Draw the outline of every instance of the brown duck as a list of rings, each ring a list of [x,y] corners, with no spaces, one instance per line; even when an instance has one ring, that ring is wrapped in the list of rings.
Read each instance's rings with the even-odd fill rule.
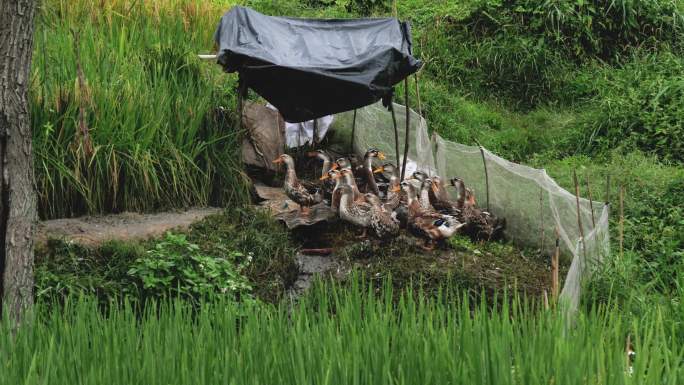
[[[406,192],[408,199],[408,228],[411,233],[425,240],[423,248],[427,250],[433,250],[436,242],[446,239],[454,235],[464,224],[459,222],[454,216],[440,214],[423,208],[416,196],[415,188],[409,182],[405,181],[401,183],[401,188]]]
[[[301,184],[296,175],[294,161],[292,157],[286,154],[282,154],[272,162],[278,164],[284,163],[286,166],[286,175],[284,185],[284,189],[287,196],[293,201],[299,205],[301,214],[309,214],[309,207],[322,201],[322,195],[320,194],[320,190],[313,194],[311,193]]]

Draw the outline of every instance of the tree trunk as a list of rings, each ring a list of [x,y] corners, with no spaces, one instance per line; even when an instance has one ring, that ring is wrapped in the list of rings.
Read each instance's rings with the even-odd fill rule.
[[[32,136],[28,108],[28,92],[33,44],[34,22],[37,3],[33,0],[0,0],[0,177],[1,181],[0,196],[0,270],[2,274],[0,284],[0,309],[7,311],[10,319],[17,323],[21,322],[27,310],[33,303],[33,235],[36,218],[36,204],[32,147]]]

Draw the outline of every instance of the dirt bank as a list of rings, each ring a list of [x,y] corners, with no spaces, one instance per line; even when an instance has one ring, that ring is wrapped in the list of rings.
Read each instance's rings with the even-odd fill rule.
[[[156,213],[152,214],[126,213],[111,215],[82,217],[78,218],[60,219],[44,221],[38,224],[35,238],[37,248],[45,245],[48,239],[62,239],[88,246],[96,246],[108,240],[117,240],[124,241],[143,240],[160,236],[172,229],[186,229],[191,225],[211,215],[220,213],[223,209],[217,208],[194,208],[184,211]]]

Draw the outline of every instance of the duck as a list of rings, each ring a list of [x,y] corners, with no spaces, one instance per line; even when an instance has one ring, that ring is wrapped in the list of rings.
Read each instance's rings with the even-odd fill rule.
[[[381,160],[385,160],[385,154],[377,149],[375,148],[371,148],[364,154],[364,159],[363,166],[358,169],[359,173],[364,177],[366,184],[366,192],[374,193],[377,197],[381,194],[374,175],[372,162],[373,158],[377,158]]]
[[[390,174],[389,183],[387,191],[385,198],[385,205],[393,210],[397,208],[401,202],[401,189],[399,181],[398,170],[392,163],[386,163],[381,166],[376,168],[373,172],[377,174],[386,172]]]
[[[359,236],[364,239],[367,235],[367,229],[371,226],[372,208],[371,203],[355,201],[353,197],[353,189],[347,184],[339,186],[340,196],[339,215],[341,219],[352,224],[363,228],[363,233]]]
[[[322,196],[319,190],[312,194],[301,184],[297,177],[293,158],[290,155],[282,154],[272,162],[276,164],[285,164],[286,168],[286,175],[284,185],[284,189],[287,196],[293,201],[299,205],[300,210],[300,214],[309,215],[309,207],[322,201]]]
[[[321,177],[322,177],[326,176],[329,170],[331,169],[332,161],[330,157],[324,150],[320,149],[315,151],[309,152],[308,151],[307,156],[316,158],[323,161],[322,168]]]
[[[488,241],[503,238],[503,232],[506,226],[506,222],[505,218],[499,218],[488,212],[477,207],[476,199],[474,190],[464,187],[462,180],[458,181],[460,190],[463,192],[458,198],[463,202],[462,205],[461,215],[462,219],[466,225],[463,232],[469,235],[471,239],[475,241],[484,240]]]
[[[429,192],[429,200],[431,204],[436,210],[448,214],[457,215],[461,213],[456,202],[452,202],[449,197],[445,184],[442,178],[438,176],[431,177],[432,183]]]
[[[371,193],[366,193],[366,201],[370,204],[371,208],[370,226],[373,230],[378,238],[382,240],[386,240],[398,236],[399,232],[399,221],[392,215],[393,211],[382,204],[381,200],[378,196]]]
[[[428,178],[427,174],[421,171],[414,171],[408,179],[411,184],[419,191],[421,190],[422,184],[423,181]]]
[[[340,170],[340,175],[344,178],[346,185],[350,186],[353,192],[353,196],[355,201],[359,201],[364,202],[365,198],[363,194],[359,191],[356,181],[352,172],[351,168],[345,167]]]
[[[465,201],[465,197],[466,189],[464,183],[462,179],[458,177],[455,177],[449,180],[451,186],[456,187],[458,196],[456,203],[456,208],[462,211]]]
[[[346,183],[343,178],[340,170],[334,170],[332,169],[327,172],[328,173],[320,178],[320,179],[325,181],[330,180],[334,181],[334,186],[332,190],[330,202],[331,210],[336,213],[339,211],[340,193],[340,186]]]
[[[427,210],[434,210],[434,209],[430,202],[429,193],[431,189],[432,185],[432,181],[429,177],[422,180],[420,190],[419,201],[422,207]]]
[[[415,235],[425,239],[425,243],[420,247],[429,251],[434,249],[435,243],[449,238],[456,234],[464,225],[453,216],[440,214],[424,209],[417,199],[415,189],[408,181],[401,182],[401,188],[405,191],[408,198],[408,210],[409,214],[408,221],[408,229]]]
[[[330,170],[331,169],[332,161],[329,155],[323,150],[319,148],[319,150],[308,152],[306,156],[314,157],[323,161],[322,168],[321,176],[318,185],[314,184],[315,187],[322,187],[325,201],[331,199],[331,195],[334,187],[334,180],[330,178],[325,178]],[[304,182],[306,188],[312,188],[307,186]]]

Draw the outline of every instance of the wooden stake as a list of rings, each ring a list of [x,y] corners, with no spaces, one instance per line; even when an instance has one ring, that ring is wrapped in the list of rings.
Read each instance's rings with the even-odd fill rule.
[[[593,203],[591,188],[589,178],[586,174],[585,179],[588,193],[588,197],[590,204],[591,215],[592,223],[592,229],[596,227],[595,221],[595,217]]]
[[[578,230],[579,228],[580,239],[582,243],[583,254],[586,261],[586,247],[584,239],[584,233],[581,218],[580,205],[579,198],[580,200],[579,185],[577,177],[576,170],[573,170],[573,179],[575,187],[576,202],[577,214]]]
[[[543,255],[544,251],[545,236],[544,219],[543,201],[543,197],[544,189],[540,187],[540,232],[541,234],[540,239],[541,237],[540,244],[540,255]]]
[[[625,346],[626,364],[626,370],[630,371],[632,364],[632,356],[634,353],[632,346],[631,340],[631,336],[632,335],[628,334],[626,340]]]
[[[543,298],[545,310],[549,310],[550,307],[549,304],[548,294],[546,289],[544,289],[543,292]]]
[[[551,263],[552,271],[552,298],[554,303],[557,301],[559,293],[559,266],[560,244],[560,237],[559,230],[556,226],[555,233],[555,248],[554,253],[552,257]]]
[[[624,199],[625,189],[623,185],[620,186],[619,203],[620,207],[619,228],[619,246],[620,258],[622,259],[624,255]]]
[[[417,71],[414,75],[415,83],[416,95],[417,101],[418,113],[422,118],[422,111],[420,94],[419,89],[419,75]]]
[[[604,200],[606,205],[610,204],[611,201],[610,196],[610,183],[611,181],[610,174],[607,174],[606,177],[606,190]]]
[[[405,100],[406,122],[405,133],[404,152],[404,156],[402,164],[401,176],[400,180],[403,181],[405,176],[405,172],[407,163],[407,159],[409,147],[410,118],[409,100],[408,89],[408,78],[405,78],[404,81]]]

